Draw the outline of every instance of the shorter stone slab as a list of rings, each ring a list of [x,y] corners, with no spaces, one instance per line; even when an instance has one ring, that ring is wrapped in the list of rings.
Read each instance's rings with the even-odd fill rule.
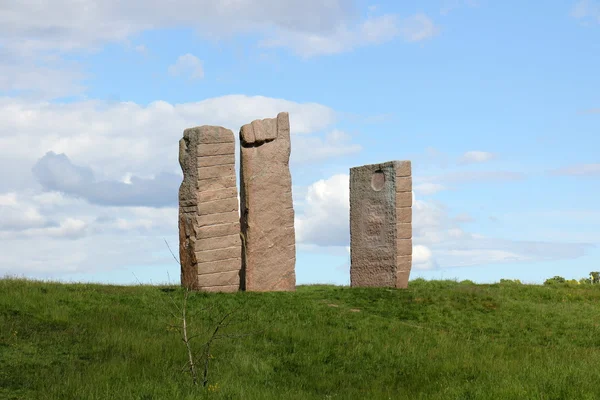
[[[351,286],[407,288],[412,262],[412,182],[410,161],[392,161],[383,163],[350,168],[350,224],[351,246]]]

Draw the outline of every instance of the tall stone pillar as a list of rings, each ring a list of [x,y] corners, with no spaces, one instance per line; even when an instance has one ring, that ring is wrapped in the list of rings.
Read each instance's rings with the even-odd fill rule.
[[[184,176],[179,191],[179,234],[181,274],[181,285],[194,290],[233,292],[240,289],[241,259],[241,244],[235,169],[235,152],[234,135],[232,131],[219,126],[201,126],[184,130],[183,138],[179,141],[179,160]]]
[[[350,168],[350,187],[351,285],[356,287],[367,286],[407,288],[412,262],[412,182],[410,161],[392,161],[383,163]]]
[[[242,286],[249,291],[295,291],[295,238],[291,175],[289,168],[289,160],[291,151],[289,119],[288,112],[278,113],[277,118],[257,120],[243,126],[240,131],[241,152],[240,163],[240,192],[241,230],[244,241],[242,261],[244,276]]]

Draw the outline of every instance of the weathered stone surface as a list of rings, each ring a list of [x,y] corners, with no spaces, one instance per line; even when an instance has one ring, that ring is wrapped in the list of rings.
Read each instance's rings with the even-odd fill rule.
[[[351,286],[369,286],[407,288],[412,262],[412,192],[411,161],[391,161],[385,163],[361,166],[350,169],[350,224],[351,246]]]
[[[240,278],[239,269],[235,269],[237,270],[220,272],[201,274],[198,275],[198,285],[202,287],[228,286],[235,285],[239,286],[240,282]]]
[[[214,126],[201,126],[184,130],[183,138],[179,141],[179,160],[184,176],[179,192],[179,234],[181,273],[181,284],[189,289],[209,291],[234,291],[239,289],[241,268],[241,244],[235,171],[234,142],[235,138],[233,132],[225,128]]]
[[[227,154],[226,155],[206,156],[201,157],[203,158],[198,159],[198,167],[206,167],[222,165],[230,164],[231,160],[230,156],[231,155]]]
[[[239,289],[239,284],[234,285],[216,286],[202,287],[197,288],[202,291],[211,292],[237,292]]]
[[[197,226],[200,227],[216,225],[224,223],[232,223],[239,222],[239,213],[236,211],[226,213],[218,214],[201,215],[195,214],[197,215],[196,220]]]
[[[276,118],[257,120],[243,126],[240,131],[241,152],[240,163],[240,193],[241,229],[245,242],[243,249],[243,272],[242,287],[249,291],[295,291],[295,239],[291,176],[289,168],[289,159],[291,151],[289,120],[288,113],[282,112]]]

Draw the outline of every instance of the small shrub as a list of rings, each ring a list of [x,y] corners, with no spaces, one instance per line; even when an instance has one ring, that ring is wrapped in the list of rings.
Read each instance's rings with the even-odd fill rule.
[[[564,283],[566,282],[565,278],[564,278],[560,276],[555,276],[546,280],[545,279],[544,285],[565,284]]]
[[[500,279],[500,284],[507,285],[521,285],[522,283],[521,281],[517,279],[513,280],[509,279]]]

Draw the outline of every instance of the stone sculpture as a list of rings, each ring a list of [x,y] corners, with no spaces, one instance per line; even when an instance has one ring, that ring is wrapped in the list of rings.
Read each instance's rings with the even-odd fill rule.
[[[240,146],[241,150],[240,165],[240,221],[242,237],[244,241],[242,255],[243,275],[242,286],[246,291],[295,291],[295,244],[294,213],[291,188],[292,188],[289,160],[291,151],[289,117],[288,112],[281,112],[276,118],[257,120],[243,126],[240,131]]]
[[[220,127],[207,125],[184,130],[183,138],[179,141],[179,160],[184,176],[179,192],[179,231],[181,278],[181,285],[194,290],[233,292],[240,289],[241,261],[241,243],[235,169],[235,147],[233,131]]]
[[[350,169],[350,198],[351,286],[362,287],[367,286],[407,288],[412,262],[412,182],[410,161],[391,161],[379,164],[366,165]]]

